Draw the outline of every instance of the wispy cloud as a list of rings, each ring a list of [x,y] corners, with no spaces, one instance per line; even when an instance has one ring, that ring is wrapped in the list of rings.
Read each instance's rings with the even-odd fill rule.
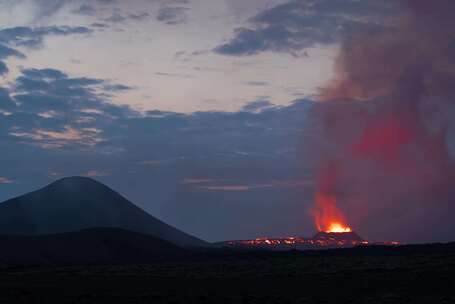
[[[0,177],[0,184],[9,184],[13,183],[13,181],[5,177]]]
[[[30,48],[38,48],[43,46],[44,37],[51,35],[58,36],[65,36],[77,34],[88,34],[92,32],[92,30],[86,27],[80,26],[76,27],[64,26],[51,26],[47,27],[19,27],[7,28],[0,30],[0,42],[5,44],[25,47]]]
[[[163,77],[172,77],[188,79],[197,77],[195,75],[187,74],[174,73],[160,72],[156,72],[155,75]]]
[[[270,83],[266,81],[249,81],[244,83],[247,85],[252,86],[266,86],[270,85]]]
[[[10,135],[24,140],[29,140],[30,142],[47,149],[52,148],[60,148],[69,145],[78,144],[84,146],[93,146],[103,141],[101,135],[102,131],[98,129],[88,128],[77,129],[70,126],[65,126],[63,130],[59,131],[55,131],[40,129],[36,129],[29,132],[11,132]]]
[[[81,175],[81,176],[90,177],[105,177],[111,175],[106,172],[97,170],[91,170],[86,172],[82,174]]]
[[[161,7],[157,15],[157,20],[164,23],[168,25],[176,25],[186,23],[188,18],[187,13],[189,10],[189,8],[180,6],[166,6],[168,5]]]
[[[281,189],[285,188],[306,187],[312,187],[314,184],[312,179],[304,180],[275,180],[262,183],[233,183],[233,181],[226,180],[206,179],[184,179],[183,184],[191,186],[194,190],[213,191],[241,192],[265,189]]]

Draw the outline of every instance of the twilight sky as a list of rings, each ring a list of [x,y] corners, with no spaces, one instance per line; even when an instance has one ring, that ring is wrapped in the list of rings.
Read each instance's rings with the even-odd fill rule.
[[[387,29],[399,19],[401,8],[397,1],[355,0],[37,0],[0,0],[0,201],[33,190],[64,176],[81,175],[93,177],[107,184],[153,215],[185,231],[210,241],[288,235],[311,235],[314,231],[312,211],[316,169],[323,160],[319,147],[333,146],[322,134],[323,122],[313,111],[319,104],[321,89],[334,78],[338,68],[336,60],[346,38],[359,29]],[[390,221],[371,227],[367,217],[348,219],[363,236],[373,239],[393,239],[418,241],[451,239],[448,226],[425,234],[419,234],[417,222],[422,213],[410,214],[405,210],[374,210],[379,214],[393,214]],[[417,223],[407,231],[398,229],[403,220]]]
[[[40,45],[27,48],[23,46],[18,49],[28,58],[13,56],[9,58],[11,72],[3,81],[10,81],[17,77],[21,67],[52,68],[67,71],[73,76],[87,76],[115,81],[133,89],[111,97],[111,101],[117,104],[126,104],[138,110],[160,110],[184,112],[203,110],[239,110],[247,103],[259,99],[272,101],[276,104],[285,105],[295,98],[313,95],[330,75],[336,45],[311,42],[305,50],[290,47],[282,52],[261,52],[269,49],[274,50],[276,46],[261,46],[254,36],[251,41],[243,41],[242,36],[232,41],[235,31],[246,26],[257,27],[264,25],[249,19],[257,14],[273,7],[284,1],[272,0],[237,1],[214,0],[210,1],[196,0],[192,1],[168,0],[90,1],[21,0],[17,1],[1,1],[2,7],[0,26],[10,28],[19,26],[34,27],[68,26],[86,28],[86,32],[75,35],[43,35]],[[264,39],[282,39],[278,28],[266,33],[259,33],[254,35],[265,35]],[[274,23],[273,19],[266,19],[265,23]]]

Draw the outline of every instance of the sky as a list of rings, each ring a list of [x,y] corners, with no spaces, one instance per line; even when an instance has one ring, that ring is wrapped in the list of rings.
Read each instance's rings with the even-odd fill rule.
[[[315,231],[312,213],[319,168],[327,160],[326,149],[337,150],[337,140],[324,135],[325,121],[319,113],[326,87],[340,76],[340,55],[351,42],[350,38],[358,29],[388,32],[408,13],[399,5],[408,1],[339,0],[0,0],[0,191],[0,201],[34,190],[64,176],[83,175],[104,182],[153,215],[187,232],[209,241],[256,238],[263,236],[312,235]],[[454,237],[450,224],[422,235],[418,233],[422,212],[412,214],[387,204],[367,216],[357,216],[362,206],[345,203],[346,213],[355,229],[370,239],[396,239],[408,241],[446,240]],[[351,105],[341,107],[349,112],[341,121],[345,124],[358,120]],[[451,155],[455,154],[452,128],[447,128],[446,144]],[[452,206],[448,205],[434,214],[437,219],[455,214]],[[393,225],[384,220],[372,228],[369,224],[371,217],[380,214],[382,219],[392,216]],[[397,232],[402,222],[411,218],[414,226]],[[364,108],[367,103],[356,100],[356,108]]]
[[[144,0],[117,1],[2,1],[8,9],[2,9],[0,27],[30,26],[37,27],[62,26],[85,27],[88,32],[77,35],[44,35],[42,44],[32,50],[22,50],[28,58],[11,58],[11,73],[4,81],[10,81],[19,74],[20,67],[53,68],[69,72],[73,76],[87,76],[114,81],[133,88],[111,98],[117,104],[127,104],[141,111],[158,109],[169,111],[187,112],[214,110],[237,111],[250,102],[259,99],[273,100],[275,104],[286,105],[295,98],[313,95],[330,75],[335,46],[323,45],[313,45],[305,51],[308,57],[295,56],[301,50],[295,50],[295,54],[260,53],[256,50],[244,50],[247,52],[256,52],[255,56],[237,56],[236,51],[219,48],[228,43],[236,29],[248,25],[248,18],[281,2],[279,0],[257,1],[227,1],[223,0],[205,1],[150,1]]]

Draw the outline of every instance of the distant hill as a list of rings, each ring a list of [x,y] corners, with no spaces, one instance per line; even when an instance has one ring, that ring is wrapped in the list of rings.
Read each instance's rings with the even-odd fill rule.
[[[132,232],[116,228],[96,228],[73,232],[58,234],[34,236],[0,235],[0,265],[24,265],[63,264],[67,265],[76,264],[129,264],[144,263],[184,256],[185,250],[171,243],[149,235]]]
[[[119,194],[106,186],[92,179],[83,177],[70,177],[55,182],[37,191],[12,199],[0,204],[0,234],[41,235],[68,232],[97,227],[114,227],[151,235],[171,242],[179,246],[199,247],[208,246],[206,242],[176,229],[150,215],[143,210],[139,208]]]

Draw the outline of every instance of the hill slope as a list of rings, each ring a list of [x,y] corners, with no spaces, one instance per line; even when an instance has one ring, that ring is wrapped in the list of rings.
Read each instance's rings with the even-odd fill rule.
[[[185,250],[169,242],[147,235],[116,228],[95,228],[81,231],[50,235],[30,236],[24,236],[0,235],[0,242],[2,246],[0,253],[0,265],[23,265],[62,264],[68,265],[75,264],[96,264],[145,263],[157,260],[183,256]]]
[[[130,202],[119,194],[102,184],[92,179],[81,177],[72,177],[57,181],[42,189],[5,202],[0,205],[0,234],[12,234],[35,235],[60,233],[98,227],[114,227],[151,235],[171,242],[180,246],[207,246],[207,243],[172,227],[150,215]]]

